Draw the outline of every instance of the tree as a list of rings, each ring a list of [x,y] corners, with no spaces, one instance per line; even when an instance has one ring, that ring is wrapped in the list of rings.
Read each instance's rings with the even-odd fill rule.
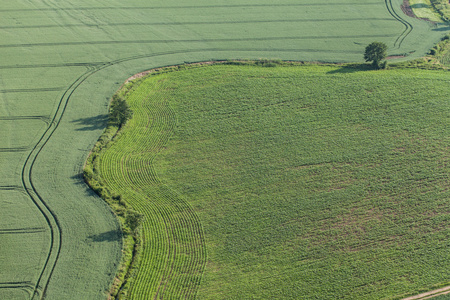
[[[143,219],[143,215],[133,210],[128,210],[126,216],[125,220],[125,224],[131,231],[131,233],[135,233],[136,229],[138,228],[141,223]]]
[[[111,123],[120,127],[126,123],[126,121],[132,117],[132,111],[129,107],[125,99],[121,98],[120,96],[114,95],[111,103],[110,112],[110,121]]]
[[[381,66],[380,61],[384,59],[386,57],[387,53],[387,45],[381,42],[372,42],[372,43],[368,45],[365,49],[364,58],[366,62],[372,61],[372,65],[376,68],[379,69]]]

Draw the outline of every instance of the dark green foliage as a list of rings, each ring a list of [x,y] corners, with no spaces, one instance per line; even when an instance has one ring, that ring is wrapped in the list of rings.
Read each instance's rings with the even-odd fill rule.
[[[114,95],[111,103],[110,112],[110,120],[111,124],[121,127],[126,123],[126,121],[132,117],[132,111],[129,107],[127,103],[124,99],[117,95]]]
[[[133,210],[128,210],[126,216],[125,223],[128,228],[133,232],[138,228],[142,221],[143,217],[143,215]]]
[[[372,61],[372,65],[377,69],[381,68],[380,62],[386,57],[387,53],[387,45],[381,42],[372,42],[372,43],[368,45],[365,49],[364,58],[366,62],[368,62]]]
[[[265,67],[276,67],[278,65],[282,64],[282,61],[280,60],[261,59],[260,59],[256,61],[255,64],[258,65]]]

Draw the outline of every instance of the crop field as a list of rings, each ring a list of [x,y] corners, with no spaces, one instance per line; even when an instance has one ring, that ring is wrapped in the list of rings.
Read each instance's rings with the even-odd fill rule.
[[[400,7],[402,0],[323,1],[285,0],[275,2],[266,0],[242,1],[192,1],[108,1],[0,0],[0,157],[0,299],[99,299],[106,297],[121,257],[122,237],[120,225],[108,206],[84,184],[82,176],[83,165],[93,145],[107,124],[107,108],[111,96],[129,76],[147,69],[187,62],[234,58],[266,58],[329,62],[361,62],[365,45],[377,39],[389,45],[389,55],[406,55],[406,59],[419,58],[448,32],[448,27],[439,24],[435,25],[404,15]],[[186,237],[183,243],[170,245],[179,252],[166,253],[159,248],[167,263],[179,265],[180,257],[195,250],[196,258],[176,272],[197,270],[174,284],[187,286],[179,292],[191,296],[198,285],[200,274],[206,260],[205,251],[195,247],[206,243],[195,210],[183,196],[168,190],[164,198],[180,200],[182,204],[164,207],[164,214],[175,214],[191,219],[182,230],[176,220],[172,231],[166,231],[167,236]],[[144,223],[144,230],[165,230],[157,224]],[[160,290],[173,291],[174,285],[161,285]],[[161,279],[173,276],[160,271]],[[138,295],[139,284],[136,280],[134,295]]]
[[[127,98],[135,114],[117,140],[100,157],[99,166],[109,188],[123,195],[135,209],[144,214],[145,255],[131,289],[130,299],[191,298],[198,292],[198,299],[298,299],[299,294],[306,299],[376,299],[397,297],[447,283],[449,278],[449,173],[448,160],[449,128],[449,76],[446,72],[407,70],[378,72],[372,71],[349,73],[337,66],[263,67],[215,65],[150,76],[137,84]],[[200,286],[198,280],[204,267],[204,274]]]

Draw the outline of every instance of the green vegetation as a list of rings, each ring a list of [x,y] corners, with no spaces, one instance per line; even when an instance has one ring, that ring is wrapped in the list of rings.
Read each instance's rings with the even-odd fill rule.
[[[448,73],[444,71],[390,70],[385,72],[365,71],[348,67],[307,65],[260,68],[246,63],[240,66],[219,65],[151,75],[122,90],[135,114],[112,145],[98,156],[98,170],[108,189],[123,196],[132,208],[143,214],[143,251],[140,265],[129,289],[129,299],[193,297],[197,292],[200,299],[262,298],[320,298],[373,299],[399,297],[448,283],[448,225],[449,174],[447,148],[449,142],[448,117]],[[206,268],[200,286],[199,281],[206,261]]]
[[[450,3],[446,0],[430,0],[430,2],[433,7],[440,15],[442,19],[448,22],[450,22]]]
[[[123,244],[129,245],[122,259],[131,263],[132,253],[141,251],[140,244],[134,240],[133,227],[125,234],[107,204],[86,186],[83,180],[83,167],[90,151],[108,123],[107,108],[112,95],[129,76],[150,68],[216,59],[243,58],[257,59],[264,57],[288,60],[332,62],[361,62],[364,47],[375,39],[389,45],[389,55],[406,55],[406,60],[421,57],[445,34],[448,26],[437,24],[434,29],[426,22],[403,16],[400,7],[401,0],[383,1],[363,0],[350,2],[341,0],[333,1],[284,0],[280,2],[265,0],[243,2],[232,0],[222,3],[203,0],[168,1],[110,0],[12,1],[0,0],[0,30],[2,34],[0,45],[0,124],[2,128],[0,143],[0,220],[4,220],[0,228],[0,299],[38,298],[45,292],[47,299],[105,299],[121,259]],[[126,193],[122,202],[117,194],[109,194],[113,202],[123,209],[129,225],[135,224],[137,208],[122,205],[128,200]],[[118,275],[124,279],[130,266],[125,263],[125,268]],[[275,66],[277,62],[261,60],[263,66]]]
[[[111,124],[119,127],[119,128],[123,126],[132,116],[132,111],[129,107],[125,100],[115,95],[112,100],[109,115]]]
[[[397,63],[389,65],[389,68],[417,68],[429,70],[448,70],[450,67],[450,35],[447,35],[438,43],[431,49],[428,55],[422,58],[414,60]]]
[[[431,4],[430,0],[409,0],[409,3],[415,15],[419,18],[425,19],[434,22],[442,22],[442,18],[438,11],[435,10]]]
[[[142,244],[143,252],[133,258],[140,262],[124,261],[120,281],[124,283],[119,294],[119,299],[147,299],[155,297],[193,298],[196,294],[204,268],[206,257],[202,227],[197,216],[189,204],[178,195],[161,184],[152,168],[152,162],[156,155],[167,142],[172,132],[175,118],[168,108],[166,98],[150,102],[142,101],[152,95],[152,85],[135,90],[129,90],[133,85],[127,84],[116,97],[126,97],[135,113],[133,117],[118,135],[107,133],[103,135],[90,157],[88,166],[85,170],[85,177],[95,191],[110,203],[123,222],[125,231],[134,235],[135,243]],[[139,232],[135,230],[141,219],[145,219]],[[106,132],[115,132],[117,128],[110,126]],[[107,143],[112,139],[115,143]],[[112,294],[119,292],[115,289]],[[133,245],[129,244],[128,249]]]
[[[126,299],[129,286],[127,283],[135,273],[141,251],[141,235],[139,231],[139,227],[142,221],[142,215],[129,207],[126,202],[120,194],[113,193],[106,187],[104,182],[98,174],[98,155],[110,145],[118,136],[119,124],[111,121],[105,131],[95,145],[87,161],[83,171],[83,175],[86,182],[98,196],[105,200],[115,213],[122,225],[121,229],[124,234],[123,255],[121,260],[120,267],[115,278],[114,283],[109,292],[111,296],[117,299]],[[117,95],[114,95],[112,102],[118,99],[125,102],[125,100]],[[110,118],[114,113],[114,109],[110,109]],[[127,103],[120,106],[129,109]]]
[[[387,45],[381,42],[372,42],[372,43],[365,47],[364,58],[366,62],[372,62],[372,66],[377,69],[384,68],[386,68],[386,63],[382,64],[381,61],[386,58],[387,54]]]
[[[450,35],[447,35],[442,41],[432,48],[430,52],[431,56],[431,59],[437,60],[437,62],[447,68],[450,68]]]

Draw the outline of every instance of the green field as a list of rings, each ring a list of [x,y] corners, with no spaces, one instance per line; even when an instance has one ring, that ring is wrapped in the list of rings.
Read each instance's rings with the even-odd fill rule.
[[[99,158],[99,170],[109,189],[123,195],[133,208],[144,214],[144,255],[130,293],[129,299],[172,298],[192,298],[198,289],[198,299],[299,299],[379,299],[398,297],[449,282],[449,185],[448,151],[449,137],[449,74],[443,71],[396,70],[388,71],[360,71],[332,66],[266,67],[216,65],[150,76],[136,84],[127,99],[135,113],[118,139]],[[200,286],[198,280],[206,261],[206,267]]]
[[[442,20],[438,12],[437,12],[433,10],[431,5],[430,0],[410,0],[410,5],[412,8],[413,12],[418,18],[427,19],[434,22],[442,22]]]
[[[234,58],[275,58],[289,60],[340,62],[361,62],[365,45],[377,39],[389,45],[389,55],[407,54],[408,60],[422,56],[448,31],[448,27],[440,25],[434,27],[425,22],[402,15],[400,0],[326,1],[285,0],[276,2],[266,0],[250,1],[153,1],[108,1],[0,0],[0,123],[2,127],[0,138],[0,266],[0,299],[38,299],[45,295],[46,299],[97,299],[106,297],[121,257],[122,237],[119,224],[107,205],[86,187],[82,179],[84,161],[106,125],[107,106],[112,95],[129,76],[151,68],[187,62]]]

